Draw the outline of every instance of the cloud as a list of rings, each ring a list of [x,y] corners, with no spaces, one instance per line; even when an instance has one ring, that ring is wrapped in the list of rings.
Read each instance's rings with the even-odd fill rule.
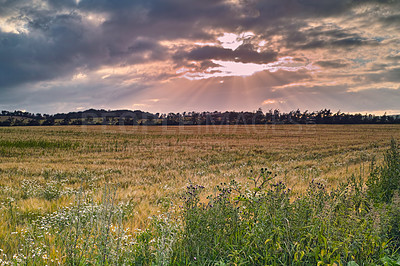
[[[395,25],[399,26],[400,22],[400,14],[395,14],[397,15],[392,15],[385,17],[381,18],[381,22],[382,20],[385,24],[390,25]]]
[[[288,46],[298,49],[334,48],[353,48],[363,46],[376,46],[380,43],[375,39],[370,38],[361,36],[357,33],[351,32],[347,29],[330,29],[331,26],[322,26],[304,30],[300,28],[297,33],[292,34],[288,34],[286,41]]]
[[[396,68],[390,69],[379,72],[381,73],[376,73],[368,74],[364,76],[366,81],[369,82],[392,82],[396,83],[400,82],[400,67],[398,67]]]
[[[231,61],[245,63],[252,63],[263,64],[275,61],[278,53],[271,51],[257,52],[251,44],[244,44],[235,49],[235,50],[212,46],[207,46],[196,48],[192,50],[187,54],[183,55],[187,60],[191,60],[200,61],[213,59],[216,60]]]
[[[314,63],[322,67],[329,68],[341,68],[345,67],[349,65],[349,63],[348,63],[343,60],[329,60],[325,61],[318,61]]]
[[[293,100],[298,95],[309,95],[310,99],[322,93],[327,100],[342,106],[340,99],[350,96],[345,92],[357,87],[367,97],[374,97],[380,92],[382,103],[373,110],[381,110],[385,102],[384,97],[395,97],[396,91],[377,90],[367,94],[369,82],[373,88],[394,88],[399,81],[398,56],[400,1],[380,0],[361,1],[357,0],[271,0],[267,1],[251,0],[186,0],[140,0],[136,1],[88,0],[2,0],[0,7],[0,96],[2,106],[14,103],[34,106],[39,97],[71,105],[75,101],[83,107],[82,99],[97,105],[122,103],[117,97],[138,97],[147,90],[157,91],[169,86],[178,85],[186,73],[197,75],[207,74],[203,84],[219,89],[218,93],[231,93],[228,76],[243,76],[237,68],[246,64],[254,64],[256,69],[245,78],[235,80],[252,87],[254,94],[248,104],[249,108],[259,99],[271,99],[270,94],[291,91]],[[343,100],[350,110],[360,97],[351,96],[353,101]],[[102,102],[89,96],[98,94],[113,100]],[[225,36],[232,37],[230,47],[222,42]],[[281,58],[293,58],[283,63]],[[186,89],[188,97],[194,92]],[[284,102],[289,106],[295,100]],[[147,98],[159,98],[154,96],[147,94]],[[42,89],[43,84],[47,84],[46,90]]]

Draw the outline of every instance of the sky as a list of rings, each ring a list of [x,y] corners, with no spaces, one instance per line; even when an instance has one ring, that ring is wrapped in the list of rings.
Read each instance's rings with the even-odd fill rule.
[[[69,112],[90,109],[128,109],[162,113],[192,111],[246,111],[278,109],[284,112],[299,109],[313,111],[327,109],[349,113],[400,114],[400,0],[162,0],[0,0],[0,109],[47,113]]]

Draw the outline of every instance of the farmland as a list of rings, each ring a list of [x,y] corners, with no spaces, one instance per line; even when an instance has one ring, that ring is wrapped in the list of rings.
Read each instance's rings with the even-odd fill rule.
[[[199,200],[206,203],[206,196],[219,193],[215,186],[233,180],[244,185],[264,167],[276,176],[274,182],[282,181],[296,197],[306,192],[311,182],[318,182],[331,191],[352,175],[366,179],[369,175],[371,161],[381,162],[392,138],[400,141],[400,125],[284,125],[178,126],[95,126],[12,127],[0,129],[0,198],[2,215],[0,219],[0,255],[3,262],[19,253],[13,261],[22,261],[33,254],[20,251],[27,246],[24,234],[33,228],[32,221],[36,221],[80,204],[78,194],[93,204],[100,204],[107,195],[112,198],[111,206],[118,205],[125,214],[120,223],[124,230],[131,232],[147,229],[156,215],[179,212],[188,183],[205,186]],[[48,247],[36,255],[48,263],[66,263],[66,255]],[[45,242],[57,247],[54,237],[49,237]]]

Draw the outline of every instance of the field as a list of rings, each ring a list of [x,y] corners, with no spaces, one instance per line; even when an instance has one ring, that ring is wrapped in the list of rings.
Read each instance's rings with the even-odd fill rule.
[[[281,181],[292,190],[294,199],[307,192],[310,182],[321,184],[331,191],[353,175],[365,180],[369,175],[371,162],[381,163],[392,138],[400,141],[400,125],[274,125],[236,126],[92,126],[14,127],[0,128],[0,200],[1,204],[0,233],[0,265],[5,261],[23,262],[35,255],[41,258],[35,263],[67,263],[67,257],[77,251],[71,248],[63,253],[57,250],[56,236],[45,237],[47,233],[27,239],[30,230],[37,230],[38,221],[76,206],[98,206],[107,202],[109,210],[123,210],[124,216],[99,216],[108,230],[117,230],[114,221],[115,217],[121,220],[119,230],[126,232],[142,232],[152,224],[155,217],[167,213],[177,213],[185,200],[188,184],[205,186],[199,198],[200,202],[207,202],[206,196],[219,194],[216,185],[234,180],[244,185],[249,184],[249,178],[256,176],[262,167],[268,169],[277,181]],[[74,246],[83,249],[84,244],[77,244],[80,240],[77,236]],[[37,251],[27,251],[28,247],[36,247]],[[98,229],[100,235],[107,236],[105,232]]]

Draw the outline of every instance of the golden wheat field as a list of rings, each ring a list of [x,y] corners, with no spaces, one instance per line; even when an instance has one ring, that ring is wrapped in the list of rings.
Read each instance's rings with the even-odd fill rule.
[[[296,192],[302,192],[313,179],[332,187],[337,185],[344,178],[352,174],[366,176],[372,160],[381,160],[383,152],[388,146],[391,138],[400,139],[400,125],[267,125],[225,126],[110,126],[24,127],[0,128],[0,200],[4,206],[11,200],[18,210],[20,219],[18,226],[24,228],[24,217],[37,216],[52,212],[71,203],[73,192],[81,188],[94,191],[93,195],[100,197],[100,191],[105,183],[117,184],[117,197],[119,201],[131,204],[134,214],[126,225],[132,228],[139,228],[145,225],[149,216],[158,212],[179,204],[182,191],[188,183],[205,185],[207,193],[213,193],[214,187],[220,183],[234,179],[245,184],[248,177],[258,172],[260,168],[266,167]],[[3,239],[11,229],[7,227],[3,215],[1,235]]]

